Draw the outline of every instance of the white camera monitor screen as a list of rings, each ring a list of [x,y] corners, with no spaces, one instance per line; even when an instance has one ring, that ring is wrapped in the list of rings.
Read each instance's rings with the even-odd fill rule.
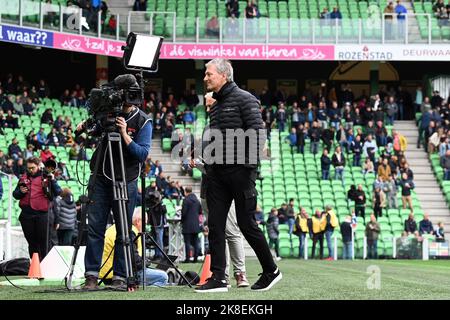
[[[152,36],[148,36],[136,34],[134,41],[134,45],[132,48],[131,55],[128,62],[128,67],[140,68],[148,70],[155,70],[157,60],[159,56],[159,52],[161,45],[162,41],[162,37]]]

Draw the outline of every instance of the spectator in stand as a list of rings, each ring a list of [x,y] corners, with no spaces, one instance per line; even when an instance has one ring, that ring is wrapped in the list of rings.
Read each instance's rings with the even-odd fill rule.
[[[422,114],[419,129],[419,134],[417,144],[417,148],[421,148],[421,142],[423,139],[424,143],[424,147],[427,148],[427,142],[424,138],[424,134],[427,129],[428,129],[430,125],[432,112],[430,108],[426,111],[423,111]],[[427,97],[426,97],[424,102],[424,104],[427,99]],[[424,110],[428,109],[424,108]]]
[[[405,152],[407,147],[407,141],[405,137],[401,134],[396,131],[397,130],[392,130],[393,148],[396,155],[397,155],[401,152]]]
[[[199,222],[199,218],[202,213],[201,206],[200,202],[197,197],[192,191],[192,187],[188,186],[186,188],[186,197],[182,204],[181,217],[182,231],[184,239],[185,245],[185,262],[189,262],[190,253],[190,249],[193,248],[193,262],[196,263],[199,255],[200,249],[198,245],[198,234],[201,230],[201,226]]]
[[[310,128],[308,132],[308,136],[310,137],[311,143],[310,147],[311,149],[311,153],[316,154],[317,154],[319,147],[321,132],[320,128],[318,128],[318,124],[315,120],[312,124],[312,127]]]
[[[56,171],[57,172],[56,177],[57,180],[62,180],[67,181],[71,179],[70,176],[70,174],[65,162],[63,161],[59,161],[57,165],[58,167]]]
[[[343,245],[343,257],[342,259],[346,260],[350,260],[353,258],[352,245],[352,238],[353,229],[351,224],[352,220],[352,218],[350,215],[346,216],[344,221],[340,224],[340,229],[342,237]]]
[[[154,162],[151,161],[151,159],[150,159],[151,165],[150,170],[149,177],[154,177],[158,176],[163,172],[163,168],[159,161],[160,160],[157,160]]]
[[[347,133],[342,124],[338,126],[340,127],[336,133],[336,140],[339,144],[341,148],[341,149],[345,149],[345,150],[348,155],[349,149],[349,143],[347,139]]]
[[[392,2],[389,2],[387,6],[386,6],[384,10],[385,28],[386,39],[389,40],[393,39],[393,34],[392,30],[393,26],[393,17],[395,13],[395,10]]]
[[[442,158],[441,156],[440,163],[441,165],[444,170],[444,180],[450,180],[450,150],[447,150],[444,156]]]
[[[334,260],[334,243],[333,245],[332,237],[334,230],[338,225],[338,220],[336,215],[334,211],[331,206],[327,205],[323,214],[324,218],[326,222],[324,231],[328,249],[328,258],[325,260]]]
[[[280,103],[278,110],[276,114],[276,118],[278,127],[280,132],[283,132],[285,128],[287,119],[287,116],[285,108],[283,103]]]
[[[260,225],[265,226],[265,223],[264,214],[260,206],[258,204],[255,211],[255,219],[257,224]]]
[[[29,144],[28,143],[27,148],[24,153],[24,160],[28,160],[27,159],[34,156],[34,146],[31,144]]]
[[[17,138],[13,138],[12,143],[9,145],[8,150],[8,154],[12,159],[16,161],[17,160],[21,157],[22,157],[22,151],[19,145],[18,146],[18,142]]]
[[[310,258],[314,259],[315,255],[316,247],[317,242],[319,242],[319,255],[320,259],[323,259],[323,243],[324,233],[326,226],[327,221],[320,211],[319,209],[316,209],[314,216],[312,218],[312,228],[313,238],[312,257]]]
[[[330,14],[327,7],[326,7],[324,8],[323,9],[321,13],[320,12],[319,18],[325,20],[330,19]]]
[[[391,169],[389,165],[388,164],[388,160],[389,159],[385,158],[382,160],[382,164],[378,166],[378,168],[377,172],[382,181],[385,182],[388,180],[391,175]]]
[[[50,95],[50,91],[48,86],[45,81],[46,80],[41,79],[40,81],[39,79],[39,84],[37,90],[38,97],[42,99],[44,98],[48,98]]]
[[[14,106],[13,102],[14,96],[8,96],[3,102],[1,106],[1,108],[6,114],[10,109],[10,111],[14,111]]]
[[[20,96],[16,96],[16,100],[14,104],[13,103],[14,112],[15,114],[22,115],[24,114],[24,110],[23,105],[21,99],[23,98]]]
[[[135,2],[133,6],[133,11],[147,11],[147,0],[135,0]]]
[[[433,235],[434,233],[434,231],[432,223],[429,219],[429,214],[427,213],[425,213],[422,221],[420,221],[419,226],[419,232],[420,236],[424,235],[425,234],[429,234]]]
[[[65,89],[63,94],[61,95],[60,100],[61,104],[65,106],[69,106],[72,98],[70,94],[70,93],[69,89]]]
[[[63,137],[65,140],[65,146],[68,147],[72,146],[75,142],[74,138],[72,134],[72,129],[67,129],[67,132],[64,137],[64,133],[64,129],[62,127],[60,130],[60,138],[62,141]]]
[[[373,173],[375,172],[374,165],[370,158],[366,158],[363,168],[363,173],[364,175]]]
[[[269,217],[266,224],[267,232],[269,239],[269,247],[271,248],[274,246],[277,261],[281,260],[281,258],[279,254],[279,221],[277,216],[278,212],[276,208],[272,208],[271,213],[270,211]]]
[[[297,131],[295,127],[293,127],[291,128],[291,132],[287,137],[286,135],[285,141],[288,141],[290,145],[292,151],[297,145]]]
[[[10,110],[8,110],[7,113],[7,115],[5,119],[4,126],[10,128],[15,129],[19,128],[18,119],[16,115],[13,115],[13,112]]]
[[[47,145],[50,146],[59,146],[59,142],[57,130],[55,127],[53,127],[51,132],[50,133],[47,137]]]
[[[262,118],[265,124],[265,127],[267,131],[268,138],[270,138],[270,134],[275,118],[275,114],[273,111],[271,106],[269,105],[270,106],[261,107],[262,111]]]
[[[367,139],[364,144],[363,148],[363,152],[364,156],[370,158],[370,159],[374,164],[375,162],[375,156],[378,150],[378,147],[376,141],[372,139],[372,135],[368,134]]]
[[[436,242],[445,242],[445,236],[444,227],[444,223],[442,222],[438,222],[437,226],[434,231],[435,238]]]
[[[368,252],[368,259],[378,259],[377,246],[378,237],[381,231],[379,223],[378,223],[374,214],[373,213],[370,217],[370,222],[366,225],[365,234],[367,238]]]
[[[327,129],[322,130],[321,138],[325,146],[329,151],[334,141],[335,131],[334,127],[331,126]]]
[[[247,19],[259,18],[259,11],[257,6],[255,2],[249,0],[245,9],[245,14]]]
[[[382,212],[386,205],[386,198],[385,194],[381,188],[377,187],[374,191],[372,201],[373,205],[374,213],[377,219],[379,218],[377,217],[382,217]]]
[[[403,39],[405,35],[405,17],[408,12],[406,8],[401,4],[400,0],[397,0],[397,4],[395,8],[395,12],[397,15],[397,32],[398,38]]]
[[[450,150],[450,139],[449,137],[445,137],[440,139],[444,141],[440,143],[439,148],[439,155],[441,158],[445,156],[447,151]]]
[[[335,169],[335,175],[334,179],[336,180],[340,179],[341,180],[343,185],[344,185],[344,174],[345,162],[345,158],[342,152],[341,151],[341,147],[338,146],[335,151],[334,155],[332,157],[332,163]]]
[[[406,209],[406,204],[408,203],[409,208],[412,213],[413,211],[412,201],[411,194],[411,190],[415,187],[413,182],[412,179],[409,179],[407,173],[403,173],[401,179],[398,184],[401,186],[402,190],[402,199],[403,209]]]
[[[20,176],[26,173],[26,167],[24,163],[23,158],[19,158],[14,164],[13,167],[13,171],[15,176],[19,178],[20,178]]]
[[[73,144],[69,151],[69,159],[72,160],[77,160],[78,158],[79,152],[78,145],[74,144],[74,146]]]
[[[363,150],[363,145],[361,141],[361,136],[359,135],[357,135],[354,141],[351,142],[351,150],[353,153],[353,166],[360,166],[361,154]]]
[[[55,219],[54,223],[57,231],[58,237],[58,244],[62,246],[71,246],[76,224],[77,214],[75,200],[71,190],[68,188],[64,188],[61,193],[56,199],[56,204],[54,212],[55,214]]]
[[[44,163],[48,160],[51,159],[55,160],[55,157],[51,151],[50,152],[49,146],[47,146],[44,148],[45,149],[41,151],[40,156],[42,163]]]
[[[2,167],[2,171],[7,174],[14,175],[14,160],[10,158],[6,160],[6,165],[5,163]]]
[[[35,108],[35,106],[31,98],[29,97],[27,98],[26,99],[26,103],[23,105],[24,115],[32,116]]]
[[[413,234],[417,236],[419,235],[417,228],[417,224],[414,218],[414,214],[412,213],[410,213],[408,217],[409,218],[405,220],[404,225],[404,231],[406,234],[407,235]]]
[[[398,188],[396,182],[393,177],[394,176],[390,176],[383,186],[383,192],[384,190],[386,197],[387,195],[388,207],[389,209],[393,208],[397,209],[398,205],[397,200],[397,194]]]
[[[304,126],[303,124],[299,124],[298,129],[296,132],[297,138],[296,136],[297,153],[299,153],[303,154],[304,153],[305,139],[306,135],[307,137],[307,131]]]
[[[45,133],[43,128],[41,127],[38,132],[36,136],[36,140],[39,144],[39,148],[38,149],[42,148],[43,145],[44,147],[47,143],[47,134]]]
[[[200,102],[198,96],[195,89],[191,89],[190,92],[190,94],[186,96],[185,100],[188,107],[193,108],[197,106]],[[217,19],[217,17],[212,17]],[[218,21],[217,22],[218,24]]]
[[[52,109],[49,108],[45,110],[45,111],[42,115],[41,120],[41,124],[48,124],[53,125],[54,119],[53,121]]]
[[[388,137],[387,131],[383,124],[383,121],[377,121],[377,123],[375,127],[375,131],[376,141],[378,146],[386,146]]]
[[[359,184],[357,189],[354,194],[355,208],[355,212],[356,216],[360,216],[364,219],[363,220],[365,224],[365,211],[366,201],[366,197],[365,193],[361,184]]]
[[[0,149],[0,166],[2,166],[6,163],[7,159],[8,159],[4,153],[4,151]]]
[[[277,210],[278,214],[277,215],[280,224],[287,224],[287,205],[286,203],[282,203],[281,207]]]
[[[406,162],[406,158],[405,161],[405,162],[402,168],[400,168],[400,172],[401,174],[406,173],[408,178],[408,179],[413,180],[414,178],[413,171],[409,168],[409,164]]]
[[[330,166],[332,161],[331,160],[328,155],[328,150],[326,149],[324,149],[321,158],[321,164],[322,176],[322,180],[329,180]]]
[[[334,7],[332,12],[330,14],[330,19],[342,19],[342,15],[341,12],[340,12],[338,7]]]
[[[419,85],[416,89],[414,101],[414,113],[416,113],[420,112],[420,109],[423,102],[423,96],[422,87],[420,86]]]
[[[227,17],[231,17],[233,16],[237,18],[239,18],[240,13],[239,10],[239,5],[238,0],[227,0],[226,5],[227,13]]]
[[[395,98],[392,96],[390,96],[388,101],[385,105],[386,115],[387,113],[387,125],[393,125],[394,123],[394,119],[396,119],[398,111],[398,106],[396,102],[395,103]]]

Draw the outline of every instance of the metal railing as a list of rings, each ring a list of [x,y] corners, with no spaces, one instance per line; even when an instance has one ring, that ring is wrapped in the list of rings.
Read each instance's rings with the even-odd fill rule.
[[[46,30],[52,30],[109,39],[124,40],[129,32],[133,31],[139,33],[165,36],[165,42],[182,43],[228,43],[251,44],[404,44],[435,44],[450,41],[450,21],[441,23],[428,13],[405,14],[403,19],[398,19],[396,15],[385,14],[379,11],[373,11],[367,19],[286,19],[262,18],[252,19],[218,18],[214,21],[196,17],[177,17],[176,12],[137,12],[131,11],[126,15],[114,15],[90,14],[75,6],[69,7],[25,0],[0,0],[0,23],[35,27]]]

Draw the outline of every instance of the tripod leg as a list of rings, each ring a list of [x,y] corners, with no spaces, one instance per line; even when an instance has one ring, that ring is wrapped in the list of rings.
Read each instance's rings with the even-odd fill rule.
[[[134,290],[135,282],[133,270],[134,260],[130,246],[129,228],[128,219],[128,210],[126,202],[128,201],[127,185],[125,175],[124,163],[121,142],[121,136],[117,133],[108,133],[108,151],[112,177],[114,201],[117,201],[121,237],[123,244],[123,249],[125,264],[125,272],[127,279],[127,285],[130,290]],[[114,164],[112,152],[112,141],[117,143],[119,152],[120,164],[121,181],[116,181],[116,173],[114,168]]]
[[[191,289],[192,287],[192,285],[180,271],[175,265],[165,252],[160,247],[152,236],[148,235],[148,237],[153,244],[160,250],[163,255],[169,263],[176,271],[180,276],[188,285]]]

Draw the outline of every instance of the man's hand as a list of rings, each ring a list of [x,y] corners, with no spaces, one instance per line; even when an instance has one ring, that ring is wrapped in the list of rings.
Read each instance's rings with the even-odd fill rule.
[[[196,167],[196,164],[194,160],[192,158],[189,163],[189,167],[193,169],[194,168]]]
[[[21,186],[20,189],[21,192],[25,194],[26,193],[30,190],[26,187],[25,186]]]
[[[83,121],[79,123],[76,128],[76,131],[82,131],[84,127],[85,123],[85,121]]]
[[[116,124],[119,130],[120,134],[124,137],[127,135],[126,128],[127,130],[127,125],[124,118],[122,117],[117,117],[116,120]]]

